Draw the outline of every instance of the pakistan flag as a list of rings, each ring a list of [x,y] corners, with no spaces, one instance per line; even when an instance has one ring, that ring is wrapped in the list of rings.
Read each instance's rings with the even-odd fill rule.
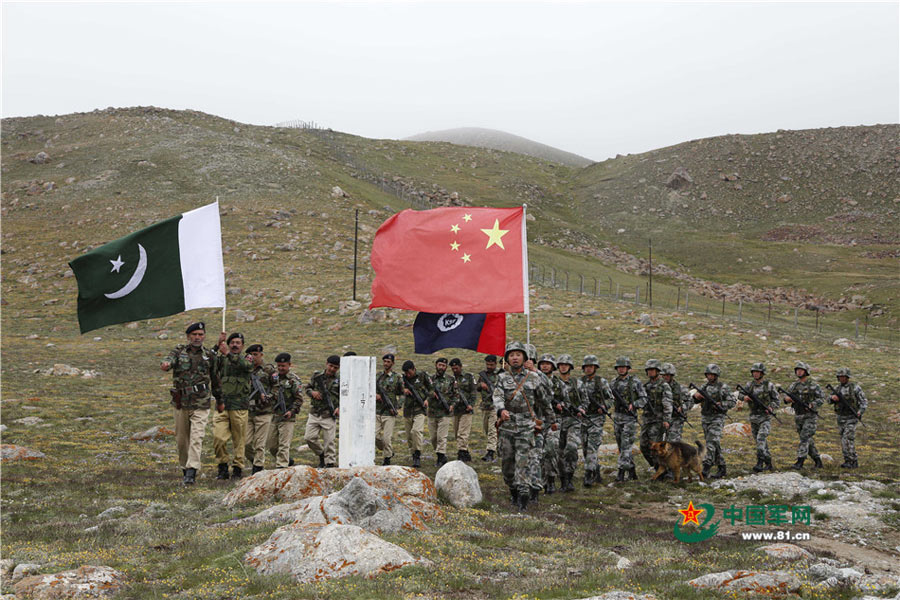
[[[165,316],[197,308],[225,306],[225,291],[218,201],[166,220],[106,244],[69,262],[78,283],[78,318],[82,333],[113,324]]]

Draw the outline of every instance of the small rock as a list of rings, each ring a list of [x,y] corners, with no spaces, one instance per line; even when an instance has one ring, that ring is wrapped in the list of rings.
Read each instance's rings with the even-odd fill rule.
[[[11,575],[11,581],[16,582],[24,578],[38,573],[42,566],[42,565],[34,563],[22,563],[15,566]]]
[[[384,310],[378,309],[370,310],[366,308],[359,316],[357,320],[361,324],[366,324],[374,322],[380,322],[386,320],[386,314]]]
[[[46,152],[41,151],[36,154],[29,162],[36,164],[44,164],[48,162],[51,158]]]
[[[145,431],[133,434],[130,439],[134,441],[140,441],[161,440],[167,437],[176,435],[174,431],[164,426],[155,426]]]
[[[624,570],[629,568],[633,565],[632,561],[624,557],[620,557],[617,563],[616,568],[620,570]]]
[[[336,198],[349,197],[349,195],[345,192],[338,186],[334,186],[331,191],[331,197]]]
[[[27,597],[35,599],[82,598],[94,598],[114,595],[125,586],[125,578],[123,574],[109,567],[103,566],[89,566],[85,565],[76,570],[47,575],[39,575],[26,578],[14,585],[17,597]]]
[[[646,313],[642,313],[638,320],[639,324],[646,326],[650,326],[654,324],[650,315]]]
[[[126,508],[121,506],[114,506],[107,509],[100,513],[97,517],[99,519],[107,519],[122,515],[126,513]]]
[[[27,460],[35,460],[47,457],[44,453],[24,447],[8,444],[2,444],[0,447],[0,459],[4,462],[8,461]]]
[[[483,497],[480,487],[477,472],[463,461],[455,460],[444,464],[436,473],[434,483],[437,490],[442,491],[453,506],[459,508],[468,508],[482,501]]]
[[[833,345],[840,347],[852,349],[857,349],[858,345],[850,339],[844,338],[839,338],[834,341]]]
[[[813,555],[802,547],[793,544],[785,543],[780,543],[776,544],[772,544],[760,547],[758,551],[765,553],[767,556],[781,560],[789,561],[806,560],[813,558]]]
[[[14,420],[14,423],[30,426],[36,425],[43,422],[42,418],[35,416],[26,417]]]

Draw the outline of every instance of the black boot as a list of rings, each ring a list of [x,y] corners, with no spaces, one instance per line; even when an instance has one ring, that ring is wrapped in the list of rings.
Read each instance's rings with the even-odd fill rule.
[[[319,460],[318,464],[318,468],[324,468],[325,466],[325,461],[324,454],[319,454],[318,456]]]
[[[773,464],[772,465],[772,460],[770,457],[765,459],[765,470],[772,471],[774,471]]]
[[[705,480],[709,478],[710,468],[711,470],[711,465],[704,464],[702,468],[702,479]]]
[[[805,461],[805,457],[802,457],[797,459],[797,460],[791,468],[795,470],[801,470],[803,467]]]
[[[242,468],[240,467],[235,466],[232,468],[232,472],[231,479],[241,479],[242,477]]]
[[[619,468],[617,473],[616,480],[618,482],[623,482],[625,481],[625,477],[626,471],[625,469]]]
[[[383,460],[383,466],[387,466],[391,464],[391,457],[385,457]]]
[[[437,453],[436,466],[439,468],[445,464],[447,463],[447,461],[446,454],[441,453]]]
[[[555,485],[555,479],[553,476],[549,476],[545,488],[545,492],[548,496],[554,494],[556,490]]]
[[[585,469],[584,473],[583,486],[584,488],[588,488],[592,487],[593,483],[593,471],[589,469]]]
[[[601,472],[599,467],[598,467],[594,469],[593,474],[593,483],[599,486],[602,482],[601,477]]]
[[[462,460],[467,463],[471,462],[472,460],[471,454],[468,450],[464,450],[463,452],[463,456]]]
[[[718,479],[726,477],[727,473],[726,466],[724,465],[719,465],[716,473],[714,476],[714,478]]]
[[[532,488],[530,491],[530,502],[536,504],[538,503],[539,493],[540,493],[540,489],[536,488]]]
[[[294,459],[289,457],[288,467],[292,467],[296,464],[295,463]]]
[[[814,465],[816,469],[820,469],[824,468],[824,466],[820,456],[817,456],[813,458],[814,462]]]
[[[518,493],[517,498],[517,507],[520,512],[524,512],[527,508],[529,501],[530,495],[527,493]]]
[[[513,505],[517,505],[518,501],[518,489],[516,488],[509,488],[511,501]]]
[[[216,479],[219,480],[227,480],[229,477],[229,471],[227,463],[219,463],[218,466],[218,471]]]
[[[638,478],[636,474],[636,469],[633,465],[629,470],[630,479],[633,481],[637,481]]]
[[[457,458],[456,460],[465,462],[465,454],[463,450],[458,450],[457,454]]]
[[[753,472],[758,473],[766,469],[765,460],[762,456],[758,456],[756,465],[752,468]]]
[[[197,469],[191,468],[187,468],[185,472],[184,481],[184,485],[191,485],[195,484],[196,475]]]
[[[413,459],[412,467],[417,469],[421,468],[421,451],[417,450],[413,452],[412,460]]]
[[[859,467],[858,463],[858,459],[853,459],[851,463],[851,464],[850,468],[855,469]]]
[[[265,469],[263,468],[265,467],[253,465],[251,473],[251,475],[254,475],[259,472]]]
[[[325,468],[335,468],[336,466],[336,464],[334,463],[326,463],[325,466]]]
[[[573,479],[574,473],[568,473],[564,475],[564,483],[562,483],[562,491],[566,493],[574,492],[575,488],[573,483]]]
[[[482,460],[490,463],[495,462],[495,454],[494,450],[488,450]]]

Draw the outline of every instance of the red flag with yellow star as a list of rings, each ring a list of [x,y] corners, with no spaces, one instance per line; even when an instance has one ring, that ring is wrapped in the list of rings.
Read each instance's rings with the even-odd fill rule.
[[[445,207],[424,211],[405,210],[386,220],[376,232],[371,255],[371,263],[375,273],[370,307],[389,307],[435,313],[528,313],[528,277],[524,208]]]

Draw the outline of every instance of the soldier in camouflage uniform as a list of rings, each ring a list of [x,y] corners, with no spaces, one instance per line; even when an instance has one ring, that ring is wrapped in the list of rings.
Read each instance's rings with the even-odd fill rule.
[[[858,459],[855,447],[855,438],[856,428],[867,408],[867,399],[861,387],[856,383],[850,383],[851,373],[849,368],[842,367],[837,370],[836,374],[839,384],[830,397],[830,401],[834,404],[841,441],[842,450],[844,461],[841,468],[858,468]]]
[[[242,334],[235,332],[227,337],[227,347],[221,344],[217,356],[217,367],[221,378],[223,406],[219,405],[213,419],[213,446],[218,465],[217,480],[227,480],[229,476],[229,463],[232,463],[232,479],[241,479],[244,462],[244,450],[246,435],[251,387],[250,375],[253,369],[253,363],[242,354],[244,339]],[[228,452],[228,441],[232,441],[233,457]]]
[[[383,465],[390,465],[393,455],[392,438],[400,400],[402,399],[402,389],[401,376],[392,370],[395,360],[394,354],[388,353],[383,356],[383,372],[376,377],[376,431],[375,438],[376,448],[383,452]]]
[[[556,368],[555,357],[551,354],[544,354],[539,357],[538,366],[539,370],[549,378],[549,389],[555,424],[549,428],[545,428],[541,435],[543,436],[543,449],[540,461],[540,471],[542,478],[541,484],[545,493],[549,495],[555,493],[556,487],[555,483],[560,474],[560,453],[559,442],[560,434],[558,423],[561,417],[561,412],[556,410],[556,406],[563,402],[563,383],[553,372]]]
[[[597,456],[599,447],[602,443],[603,427],[611,405],[612,394],[606,379],[595,374],[600,363],[596,355],[586,355],[583,360],[582,370],[584,374],[577,383],[579,393],[582,399],[585,415],[581,422],[581,432],[585,465],[583,487],[590,488],[594,484],[601,484],[601,475]]]
[[[526,509],[530,498],[530,483],[529,460],[533,449],[537,424],[534,409],[535,404],[541,406],[547,414],[552,412],[547,395],[546,388],[537,374],[524,368],[527,355],[525,345],[518,342],[512,342],[506,346],[505,356],[510,371],[501,373],[493,393],[494,405],[501,425],[499,439],[503,478],[510,491],[511,497],[521,511]]]
[[[621,482],[626,481],[626,474],[633,480],[637,479],[636,471],[632,454],[632,448],[635,442],[637,422],[637,410],[643,408],[647,401],[644,388],[639,379],[629,373],[631,369],[631,360],[625,356],[621,356],[616,359],[614,366],[618,376],[609,384],[614,398],[615,407],[613,419],[615,436],[618,449],[618,470],[616,481]]]
[[[270,387],[273,407],[273,416],[269,429],[269,433],[266,445],[269,451],[276,459],[275,468],[284,468],[292,466],[293,462],[290,456],[296,417],[302,407],[303,399],[303,385],[300,377],[291,371],[292,363],[292,356],[284,351],[275,357],[276,369],[269,377],[266,387]]]
[[[687,421],[687,415],[693,406],[692,396],[686,393],[686,389],[681,386],[675,379],[676,373],[676,367],[671,363],[663,363],[662,368],[662,374],[664,379],[669,385],[672,392],[673,404],[672,420],[670,426],[666,432],[666,441],[673,442],[681,441],[684,426]]]
[[[263,351],[263,346],[259,344],[253,344],[246,349],[253,366],[251,377],[252,388],[248,408],[248,422],[245,440],[245,454],[248,464],[252,465],[252,474],[262,471],[265,465],[265,448],[272,417],[273,407],[271,401],[271,375],[276,372],[274,365],[264,364]],[[252,382],[254,377],[259,386]]]
[[[651,359],[645,362],[645,372],[648,378],[644,385],[647,401],[644,407],[641,426],[640,449],[647,463],[655,469],[658,465],[656,458],[652,453],[650,447],[651,443],[664,441],[667,432],[671,425],[673,408],[673,397],[671,388],[668,384],[660,375],[662,368],[661,362],[655,359]]]
[[[477,388],[481,395],[481,404],[483,432],[487,441],[485,453],[481,459],[486,462],[494,462],[497,448],[498,435],[495,425],[497,417],[493,405],[492,395],[494,386],[500,374],[496,369],[497,361],[496,355],[488,355],[485,359],[485,369],[479,373]]]
[[[543,481],[542,462],[544,451],[545,434],[550,427],[550,423],[555,422],[555,413],[551,407],[549,415],[544,413],[543,407],[535,406],[534,410],[536,418],[544,422],[543,430],[535,433],[535,443],[529,458],[530,488],[530,501],[536,503],[543,488]],[[525,368],[538,376],[548,398],[552,397],[550,375],[539,368],[536,346],[529,344],[525,344],[528,357],[525,364]]]
[[[795,402],[788,394],[784,394],[784,402],[792,405],[795,412],[795,424],[799,438],[797,453],[797,461],[791,468],[797,470],[801,470],[808,454],[813,460],[816,468],[822,468],[823,464],[813,439],[817,429],[818,409],[824,402],[824,395],[820,386],[809,377],[809,365],[804,362],[797,362],[794,371],[798,380],[789,385],[788,392],[798,398],[801,402]]]
[[[453,384],[454,379],[446,373],[448,362],[446,358],[441,357],[436,360],[435,365],[436,372],[431,381],[434,391],[432,401],[429,402],[427,414],[429,421],[429,428],[431,439],[431,444],[436,453],[436,465],[438,469],[447,462],[446,454],[447,440],[452,419],[451,413],[454,396]],[[447,405],[437,398],[439,393]]]
[[[455,403],[451,407],[453,411],[453,421],[452,426],[457,446],[457,459],[468,463],[472,460],[468,447],[474,411],[476,386],[473,374],[462,372],[462,361],[458,358],[452,358],[449,364],[452,372]]]
[[[433,396],[433,386],[426,373],[417,373],[413,360],[406,360],[402,366],[403,376],[403,391],[406,397],[403,408],[407,441],[412,454],[412,466],[417,469],[421,467],[421,451],[424,441],[424,432],[427,409],[429,405],[429,398]]]
[[[340,397],[338,372],[340,365],[340,357],[332,355],[327,358],[324,371],[314,373],[306,392],[311,399],[310,410],[304,435],[304,439],[308,446],[319,458],[319,467],[331,468],[335,467],[337,462],[336,439],[337,430],[336,421],[339,415]],[[320,435],[323,441],[319,442]]]
[[[190,325],[186,330],[187,344],[178,345],[160,365],[163,371],[173,370],[172,403],[174,410],[176,441],[184,485],[194,484],[197,471],[201,465],[201,454],[203,438],[209,416],[212,396],[220,397],[221,390],[214,352],[202,346],[205,336],[205,325],[201,321]]]
[[[581,429],[581,421],[585,413],[582,407],[582,399],[578,391],[578,379],[571,373],[574,367],[572,355],[562,354],[557,361],[559,388],[559,395],[554,397],[555,404],[554,409],[561,415],[560,438],[559,442],[560,452],[560,487],[563,492],[571,492],[575,489],[572,481],[578,462],[578,450],[582,447]]]
[[[727,413],[736,403],[736,399],[732,394],[729,387],[719,380],[721,371],[717,364],[709,364],[705,370],[706,382],[699,389],[695,388],[691,392],[694,400],[701,404],[701,421],[708,453],[703,463],[703,479],[707,478],[713,463],[718,467],[714,478],[721,478],[727,476],[726,462],[721,447],[721,439]]]
[[[752,380],[748,382],[744,389],[752,395],[744,394],[740,398],[749,406],[751,430],[756,446],[757,464],[751,469],[757,473],[766,470],[773,470],[771,455],[767,441],[771,428],[771,420],[778,406],[778,397],[776,386],[765,378],[766,368],[764,363],[758,362],[751,366],[751,371]]]

